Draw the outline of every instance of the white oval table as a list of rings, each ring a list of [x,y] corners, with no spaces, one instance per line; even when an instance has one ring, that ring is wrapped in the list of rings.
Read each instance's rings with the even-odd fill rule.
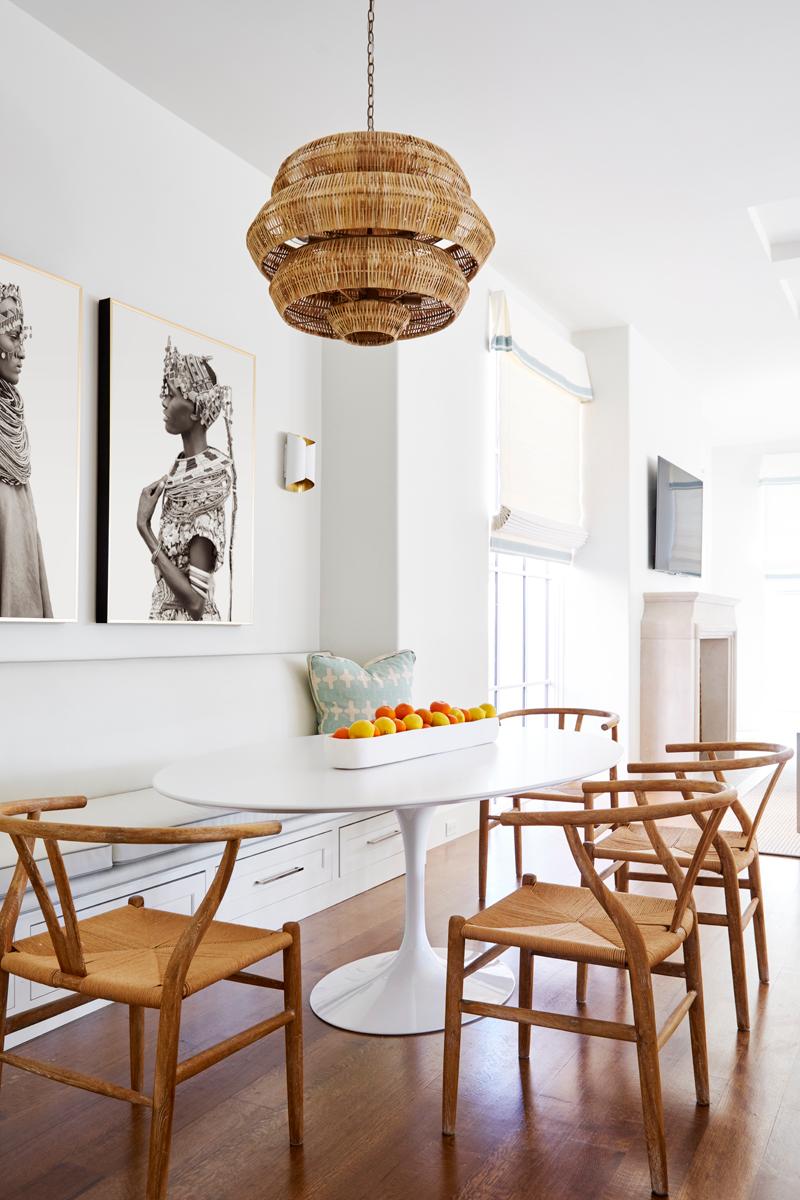
[[[157,773],[152,784],[161,794],[195,805],[265,813],[356,812],[395,810],[402,835],[405,854],[405,929],[399,950],[353,961],[326,975],[313,989],[310,999],[312,1010],[327,1023],[352,1031],[382,1035],[415,1034],[443,1029],[446,952],[432,948],[426,931],[424,883],[427,841],[434,810],[441,805],[505,796],[598,775],[616,764],[623,750],[607,736],[552,730],[534,730],[520,726],[501,728],[496,743],[362,770],[337,770],[325,764],[323,736],[285,738],[202,755],[167,766]],[[500,963],[476,972],[465,984],[466,997],[501,1004],[513,991],[514,974]]]

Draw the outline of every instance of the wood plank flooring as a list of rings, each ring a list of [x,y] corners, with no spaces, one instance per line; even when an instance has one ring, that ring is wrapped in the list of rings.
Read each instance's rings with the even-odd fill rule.
[[[177,1093],[170,1194],[173,1200],[619,1200],[650,1196],[634,1047],[545,1029],[533,1030],[531,1062],[518,1062],[515,1025],[479,1020],[464,1031],[458,1130],[452,1141],[440,1137],[441,1035],[382,1039],[349,1034],[324,1025],[306,1009],[306,1143],[297,1150],[288,1146],[281,1037],[270,1038],[183,1085]],[[789,1200],[800,1195],[800,861],[772,858],[763,860],[772,975],[770,987],[759,988],[750,932],[747,941],[753,1030],[737,1035],[725,929],[704,926],[702,936],[711,1074],[711,1108],[695,1108],[687,1022],[663,1050],[662,1063],[672,1197],[682,1200]],[[7,1069],[0,1092],[0,1197],[4,1200],[139,1200],[143,1195],[149,1113]],[[402,880],[397,880],[302,922],[305,994],[326,971],[354,957],[395,947],[401,928]],[[127,1012],[115,1006],[37,1039],[35,1054],[127,1085]],[[223,983],[184,1004],[182,1058],[262,1017],[278,997]],[[429,929],[438,944],[444,944],[448,915],[476,911],[477,836],[472,835],[431,852],[428,870]],[[525,831],[525,867],[545,879],[573,881],[575,872],[559,831]],[[535,976],[535,1007],[574,1011],[574,966],[538,959]],[[611,1020],[631,1019],[624,976],[615,971],[592,968],[587,1013]],[[489,902],[514,887],[510,830],[491,834]],[[656,979],[658,1013],[665,1014],[678,999],[683,983],[665,977]],[[704,892],[703,907],[720,907],[721,894]],[[147,1051],[153,1048],[154,1014],[147,1013]]]

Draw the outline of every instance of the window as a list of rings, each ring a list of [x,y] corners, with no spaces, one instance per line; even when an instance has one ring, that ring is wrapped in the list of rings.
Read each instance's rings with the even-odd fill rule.
[[[492,526],[489,579],[490,693],[499,712],[523,708],[556,706],[561,701],[563,672],[563,591],[566,570],[588,535],[582,523],[581,488],[581,436],[583,404],[591,402],[593,394],[584,354],[520,306],[515,306],[513,335],[507,298],[500,292],[491,295],[491,349],[496,352],[496,426],[495,457],[497,504]]]
[[[499,712],[528,707],[549,707],[558,703],[561,695],[563,602],[564,567],[557,563],[516,554],[491,552],[489,573],[490,685],[491,700]]]

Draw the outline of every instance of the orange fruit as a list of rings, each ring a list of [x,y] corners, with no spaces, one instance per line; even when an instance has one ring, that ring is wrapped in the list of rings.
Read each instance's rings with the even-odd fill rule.
[[[482,707],[474,706],[469,711],[470,718],[474,721],[484,719],[486,715]]]
[[[492,718],[497,716],[497,712],[495,706],[487,702],[480,705],[483,710],[486,716],[487,717]]]
[[[397,732],[405,732],[407,729],[407,727],[403,720],[395,718],[394,722]]]
[[[445,714],[448,718],[449,723],[454,725],[458,723],[457,719],[454,713]]]
[[[431,712],[439,712],[445,714],[449,714],[451,710],[451,707],[449,703],[440,701],[434,701],[430,707]]]
[[[333,738],[344,739],[349,739],[350,733],[349,727],[341,727],[332,734]]]
[[[376,719],[385,718],[389,718],[394,719],[396,714],[394,709],[392,707],[384,705],[375,710],[375,715]]]
[[[432,712],[431,723],[432,726],[449,726],[450,723],[448,715],[437,710],[437,711]]]
[[[403,722],[407,731],[413,731],[422,729],[425,727],[421,716],[414,712],[412,712],[405,717]]]
[[[401,703],[395,707],[395,715],[398,719],[403,720],[409,715],[414,712],[413,706],[407,703]]]
[[[456,720],[456,723],[463,723],[465,720],[465,715],[462,709],[458,708],[453,708],[452,713]]]
[[[375,728],[381,735],[392,734],[396,733],[395,718],[384,715],[375,720]]]
[[[420,709],[416,710],[416,714],[422,719],[424,726],[430,726],[432,714],[430,710],[421,707]]]

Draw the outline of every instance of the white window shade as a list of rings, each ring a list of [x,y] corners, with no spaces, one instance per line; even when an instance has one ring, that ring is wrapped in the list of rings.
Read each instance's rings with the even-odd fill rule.
[[[506,297],[500,292],[492,297],[492,348],[498,352],[498,483],[498,512],[493,523],[493,548],[568,561],[587,538],[581,512],[581,405],[593,397],[584,356],[574,347],[534,321],[528,313],[523,324],[527,345],[522,346],[512,334]]]

